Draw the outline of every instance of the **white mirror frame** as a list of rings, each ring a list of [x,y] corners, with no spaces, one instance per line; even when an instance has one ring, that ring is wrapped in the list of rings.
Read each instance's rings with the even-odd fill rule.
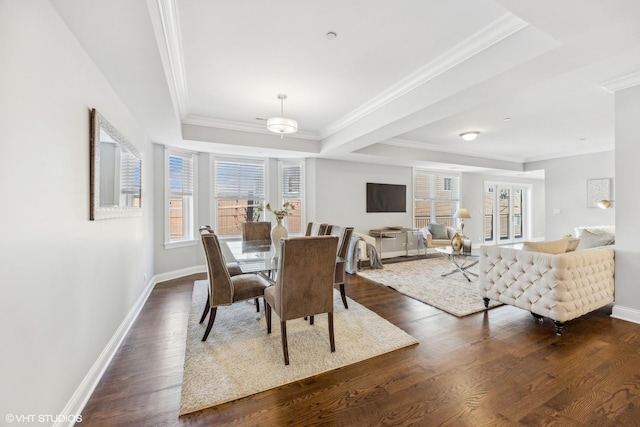
[[[138,150],[114,127],[101,115],[93,108],[90,115],[90,126],[91,130],[90,135],[90,220],[96,220],[136,216],[142,215],[142,203],[138,206],[102,206],[100,205],[101,149],[101,142],[100,133],[102,129],[111,136],[124,149],[128,151],[136,157],[140,162],[140,169],[142,164],[141,156]]]

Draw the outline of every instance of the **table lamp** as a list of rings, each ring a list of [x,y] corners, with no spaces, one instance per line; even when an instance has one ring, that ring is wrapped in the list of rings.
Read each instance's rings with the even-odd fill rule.
[[[468,219],[471,218],[469,211],[465,208],[458,208],[455,213],[454,212],[453,218],[460,218],[461,230],[462,235],[464,235],[464,219]]]

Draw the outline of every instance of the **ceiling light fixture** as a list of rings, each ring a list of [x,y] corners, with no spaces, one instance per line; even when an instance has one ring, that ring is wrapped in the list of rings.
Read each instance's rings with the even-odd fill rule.
[[[272,117],[267,120],[267,127],[269,131],[280,134],[282,139],[285,134],[289,134],[297,132],[298,125],[296,120],[284,117],[283,112],[283,103],[287,96],[286,94],[278,94],[277,96],[281,103],[281,113],[279,117]]]
[[[467,131],[469,132],[464,132],[458,135],[464,140],[467,141],[471,141],[475,139],[481,133],[478,131]]]

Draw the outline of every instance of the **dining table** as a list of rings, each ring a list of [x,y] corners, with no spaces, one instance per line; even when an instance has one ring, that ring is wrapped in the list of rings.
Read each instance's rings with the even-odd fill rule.
[[[221,241],[221,249],[226,262],[237,262],[242,273],[261,273],[268,274],[273,277],[277,271],[278,268],[280,249],[275,247],[270,240],[259,240],[255,241]],[[336,265],[343,268],[347,258],[336,257]]]

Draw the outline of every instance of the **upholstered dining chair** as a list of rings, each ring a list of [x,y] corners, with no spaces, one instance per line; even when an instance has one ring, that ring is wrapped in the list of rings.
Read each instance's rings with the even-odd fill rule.
[[[201,341],[206,341],[211,330],[214,322],[218,306],[226,305],[230,305],[235,302],[252,299],[256,299],[257,312],[259,312],[258,298],[263,297],[264,291],[270,284],[267,280],[260,276],[255,274],[241,274],[231,277],[226,267],[217,235],[210,233],[206,233],[201,236],[206,256],[208,272],[209,290],[209,295],[201,321],[202,322],[206,316],[207,311],[209,311],[209,321],[204,335]]]
[[[267,333],[271,334],[271,325],[272,309],[280,319],[282,345],[285,365],[289,364],[288,346],[286,331],[286,321],[309,316],[313,325],[313,315],[328,313],[329,336],[331,352],[335,352],[335,343],[333,325],[333,283],[338,239],[334,236],[309,236],[284,239],[280,241],[281,246],[277,279],[274,285],[264,290],[266,307]]]
[[[327,235],[338,236],[337,256],[341,258],[346,259],[349,244],[354,228],[334,225],[329,225],[327,228]],[[348,309],[348,305],[345,290],[345,274],[346,262],[342,262],[336,265],[334,283],[334,285],[338,285],[343,303],[345,308]]]
[[[325,235],[326,233],[327,228],[328,224],[324,223],[313,222],[309,222],[306,231],[305,236],[318,236]]]
[[[226,262],[226,266],[229,272],[230,276],[234,276],[236,275],[243,274],[242,271],[237,262],[233,261],[235,262]],[[204,225],[199,227],[199,230],[201,235],[205,233],[215,234],[211,226],[209,225]]]
[[[242,236],[242,240],[245,241],[271,240],[271,223],[266,221],[260,221],[258,222],[247,222],[243,223]]]

